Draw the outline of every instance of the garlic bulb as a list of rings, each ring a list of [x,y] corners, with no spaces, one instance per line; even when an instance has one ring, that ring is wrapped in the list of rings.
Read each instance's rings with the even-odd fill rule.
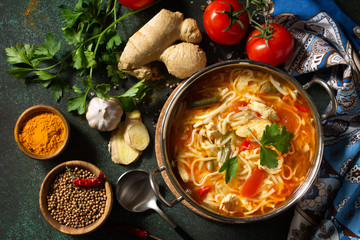
[[[91,127],[96,129],[100,131],[111,131],[115,129],[118,125],[120,121],[123,114],[123,110],[118,100],[114,98],[106,99],[105,98],[101,99],[95,96],[90,102],[88,106],[88,109],[86,114],[86,118],[90,126]]]

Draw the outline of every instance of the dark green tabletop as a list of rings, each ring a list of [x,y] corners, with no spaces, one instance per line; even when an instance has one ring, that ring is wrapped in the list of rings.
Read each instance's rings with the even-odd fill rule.
[[[140,108],[146,125],[151,135],[151,144],[143,153],[138,161],[128,166],[117,165],[112,162],[108,150],[108,143],[111,133],[102,133],[89,127],[85,118],[74,113],[67,112],[65,99],[58,102],[54,102],[51,92],[38,84],[25,84],[5,72],[11,67],[6,61],[5,48],[20,43],[40,44],[48,32],[52,33],[66,45],[61,32],[62,20],[57,16],[60,12],[59,5],[64,4],[73,7],[77,1],[43,0],[2,0],[0,4],[1,18],[0,23],[1,29],[0,44],[1,48],[0,73],[0,120],[1,134],[0,139],[1,165],[0,184],[1,194],[0,239],[133,239],[123,234],[107,230],[102,227],[90,234],[82,236],[70,236],[59,232],[51,227],[42,216],[39,206],[39,189],[44,178],[51,169],[62,162],[72,160],[82,160],[90,162],[97,166],[106,174],[115,190],[115,184],[119,176],[126,171],[139,168],[150,171],[158,167],[155,157],[154,143],[155,125],[161,107],[172,90],[167,86],[180,81],[167,74],[162,63],[158,67],[164,72],[165,77],[152,83],[152,90]],[[14,127],[17,119],[24,110],[36,104],[46,104],[54,106],[61,110],[66,116],[71,126],[71,138],[69,146],[63,154],[56,159],[45,161],[40,161],[29,158],[18,149],[13,136]],[[286,212],[269,220],[257,223],[236,225],[217,222],[206,219],[192,212],[181,203],[172,208],[160,206],[171,218],[195,239],[285,239],[292,218],[293,208]],[[207,4],[205,0],[164,1],[160,4],[138,14],[125,19],[119,26],[118,30],[124,41],[162,8],[180,11],[187,17],[195,18],[203,32],[201,5]],[[131,224],[146,229],[153,235],[161,239],[180,239],[176,232],[158,215],[154,212],[150,211],[143,213],[131,213],[121,207],[114,198],[111,215],[105,224]],[[220,60],[235,59],[244,56],[243,44],[233,47],[210,46],[208,39],[205,35],[201,47],[208,53],[208,65]],[[118,95],[137,81],[131,78],[118,90],[114,90]],[[160,181],[161,188],[168,199],[174,198],[165,183]],[[95,78],[99,81],[106,81],[99,73]],[[65,93],[65,98],[73,95],[73,92]],[[126,13],[129,9],[121,8],[121,13]],[[70,73],[69,78],[76,80]],[[67,48],[63,48],[64,54]]]

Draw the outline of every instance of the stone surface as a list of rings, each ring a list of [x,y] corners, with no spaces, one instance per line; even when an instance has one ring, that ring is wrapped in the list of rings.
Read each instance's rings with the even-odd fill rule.
[[[52,228],[44,219],[39,209],[39,190],[43,179],[50,170],[61,162],[72,160],[83,160],[93,163],[105,172],[114,188],[118,178],[123,172],[138,168],[151,171],[157,167],[155,157],[154,142],[155,126],[153,122],[157,119],[160,110],[171,90],[166,84],[172,84],[180,81],[164,73],[166,77],[153,83],[153,91],[140,108],[144,118],[144,122],[149,130],[152,143],[143,153],[140,159],[129,166],[115,165],[111,160],[107,148],[110,133],[102,133],[90,128],[85,118],[76,114],[67,112],[65,98],[58,102],[54,102],[50,91],[37,84],[25,84],[5,72],[11,67],[6,61],[4,48],[13,46],[17,43],[25,43],[36,44],[42,43],[47,33],[51,32],[66,45],[61,32],[62,20],[57,16],[60,12],[59,5],[64,4],[70,6],[75,5],[76,1],[44,0],[1,0],[0,5],[1,16],[0,23],[1,30],[0,41],[1,50],[0,63],[0,125],[1,129],[0,146],[1,154],[0,166],[2,170],[0,177],[1,205],[2,213],[0,217],[0,239],[134,239],[121,233],[109,231],[102,227],[93,233],[85,236],[77,237],[65,235]],[[66,116],[70,123],[72,136],[68,147],[60,157],[47,161],[40,161],[29,158],[18,149],[14,139],[13,132],[16,121],[20,114],[27,108],[37,104],[46,104],[54,106],[61,110]],[[292,209],[270,220],[251,224],[236,225],[220,223],[206,219],[192,212],[181,203],[172,208],[161,206],[168,215],[195,239],[285,239],[292,216]],[[153,235],[162,239],[181,239],[174,230],[155,212],[131,213],[124,209],[114,200],[113,210],[106,224],[132,224],[146,229]],[[132,16],[119,25],[119,31],[124,41],[141,26],[163,7],[172,10],[178,10],[184,12],[185,16],[195,18],[203,32],[201,5],[207,4],[205,0],[197,1],[183,0],[185,1],[164,1],[160,4],[140,14]],[[229,57],[236,58],[239,52],[244,52],[244,46],[215,48],[209,45],[209,39],[205,36],[201,46],[208,54],[210,64],[221,59],[225,60]],[[160,182],[166,198],[173,199],[172,195],[166,187],[164,182]],[[123,86],[130,87],[136,79],[131,79]],[[159,69],[164,71],[164,67],[159,63]],[[72,96],[71,91],[64,96]],[[122,7],[121,12],[128,11]],[[346,1],[340,1],[350,6]],[[63,47],[62,54],[66,52]],[[116,93],[122,93],[122,89]]]

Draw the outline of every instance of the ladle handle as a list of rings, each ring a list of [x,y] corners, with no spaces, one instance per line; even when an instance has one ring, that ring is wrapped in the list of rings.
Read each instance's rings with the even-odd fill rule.
[[[165,170],[165,166],[161,166],[151,172],[150,173],[149,178],[151,187],[154,193],[158,200],[169,207],[172,207],[179,202],[183,200],[183,197],[181,196],[170,202],[165,199],[162,195],[159,190],[158,184],[156,182],[155,176],[162,171]]]
[[[188,240],[193,240],[193,238],[186,233],[181,227],[177,225],[174,229],[183,239]]]
[[[165,214],[160,208],[156,206],[157,207],[153,207],[153,208],[163,219],[167,221],[172,228],[184,239],[187,240],[193,240],[193,238],[189,235],[178,225]]]

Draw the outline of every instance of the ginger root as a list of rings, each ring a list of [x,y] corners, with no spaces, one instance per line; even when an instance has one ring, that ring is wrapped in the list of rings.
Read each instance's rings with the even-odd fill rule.
[[[109,152],[111,152],[111,158],[114,163],[127,165],[135,161],[139,158],[139,157],[141,153],[142,152],[132,148],[127,144],[126,143],[124,139],[124,131],[125,127],[123,122],[121,122],[118,126],[118,128],[112,134],[110,139],[109,148]]]
[[[143,123],[141,117],[140,111],[136,110],[135,111],[126,113],[126,117],[125,122],[121,122],[116,130],[112,133],[109,144],[109,152],[111,152],[111,158],[114,163],[127,165],[137,160],[142,152],[149,145],[150,141],[149,134],[146,127]]]
[[[119,61],[118,68],[121,70],[139,78],[151,79],[151,70],[148,64],[154,61],[162,61],[165,65],[171,74],[178,78],[185,78],[206,67],[206,55],[203,50],[193,43],[197,44],[202,40],[202,36],[195,20],[190,18],[184,19],[183,13],[177,12],[173,12],[163,9],[130,38],[125,47]],[[187,42],[173,45],[177,41]]]
[[[134,149],[141,151],[145,150],[148,145],[149,145],[150,141],[149,133],[148,132],[146,126],[142,123],[140,112],[136,110],[130,113],[126,113],[125,128],[124,135],[124,139],[127,144]]]

